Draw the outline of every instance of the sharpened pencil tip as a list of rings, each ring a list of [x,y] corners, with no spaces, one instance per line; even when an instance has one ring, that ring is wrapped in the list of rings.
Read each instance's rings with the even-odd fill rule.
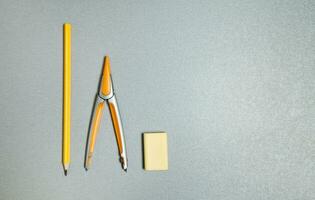
[[[127,168],[123,170],[126,172],[127,174]]]
[[[69,167],[69,164],[63,164],[64,174],[66,176],[67,176]]]
[[[85,169],[87,172],[90,168],[90,165],[87,163],[87,165],[86,163],[84,167]]]

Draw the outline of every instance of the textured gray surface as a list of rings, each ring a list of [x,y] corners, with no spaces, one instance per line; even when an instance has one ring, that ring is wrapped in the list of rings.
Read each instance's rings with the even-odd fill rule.
[[[315,1],[247,1],[238,2],[220,1],[131,1],[127,3],[120,1],[6,1],[0,0],[0,64],[1,68],[0,89],[0,153],[0,199],[60,199],[148,199],[152,200],[169,199],[280,199],[287,200],[300,199],[311,200],[315,197]],[[87,174],[83,168],[85,141],[92,105],[105,53],[110,55],[115,86],[124,124],[130,165],[126,175],[119,166],[115,139],[107,108],[103,118],[92,168]],[[62,25],[65,21],[73,23],[72,163],[69,177],[64,177],[61,164],[62,76]],[[141,147],[141,131],[166,130],[169,134],[169,172],[148,173],[142,170]]]

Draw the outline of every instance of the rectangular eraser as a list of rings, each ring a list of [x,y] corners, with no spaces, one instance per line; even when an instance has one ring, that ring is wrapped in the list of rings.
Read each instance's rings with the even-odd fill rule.
[[[168,170],[168,152],[167,137],[167,133],[163,132],[146,132],[144,133],[143,134],[143,141],[144,161],[144,170],[150,170],[148,171],[159,170]]]

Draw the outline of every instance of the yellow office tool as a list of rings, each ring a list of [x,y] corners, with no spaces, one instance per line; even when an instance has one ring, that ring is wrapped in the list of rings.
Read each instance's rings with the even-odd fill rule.
[[[143,147],[144,155],[143,153],[144,159],[144,169],[147,170],[151,171],[158,170],[168,170],[168,152],[167,137],[167,133],[163,132],[147,132],[143,134]]]
[[[93,155],[96,138],[99,128],[102,112],[105,105],[105,101],[107,102],[111,116],[117,142],[120,159],[121,165],[123,170],[127,171],[127,156],[122,124],[121,121],[118,106],[115,95],[112,81],[111,77],[109,56],[105,56],[103,70],[98,94],[96,96],[94,107],[93,115],[91,121],[88,135],[86,152],[85,159],[85,169],[88,170],[91,165],[91,160]]]
[[[64,60],[63,67],[63,140],[62,157],[62,161],[64,169],[65,175],[67,175],[67,172],[69,168],[70,162],[70,136],[71,122],[70,124],[71,118],[71,24],[64,24],[63,29],[63,49],[64,47],[63,62]]]

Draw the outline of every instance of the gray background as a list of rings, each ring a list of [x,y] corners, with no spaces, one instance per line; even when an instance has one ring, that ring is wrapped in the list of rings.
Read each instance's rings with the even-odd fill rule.
[[[315,32],[315,5],[314,1],[160,1],[0,1],[0,64],[1,68],[0,97],[0,153],[0,199],[60,199],[148,199],[152,200],[169,199],[303,199],[308,200],[315,199]],[[114,82],[123,120],[129,158],[129,167],[127,175],[122,171],[118,161],[117,148],[108,110],[104,113],[91,169],[88,173],[83,170],[84,151],[87,132],[94,97],[105,53],[110,55]],[[65,21],[73,24],[72,161],[69,177],[64,177],[61,162],[62,101],[62,25]],[[142,168],[141,143],[141,132],[165,129],[169,134],[169,172],[145,172]]]

